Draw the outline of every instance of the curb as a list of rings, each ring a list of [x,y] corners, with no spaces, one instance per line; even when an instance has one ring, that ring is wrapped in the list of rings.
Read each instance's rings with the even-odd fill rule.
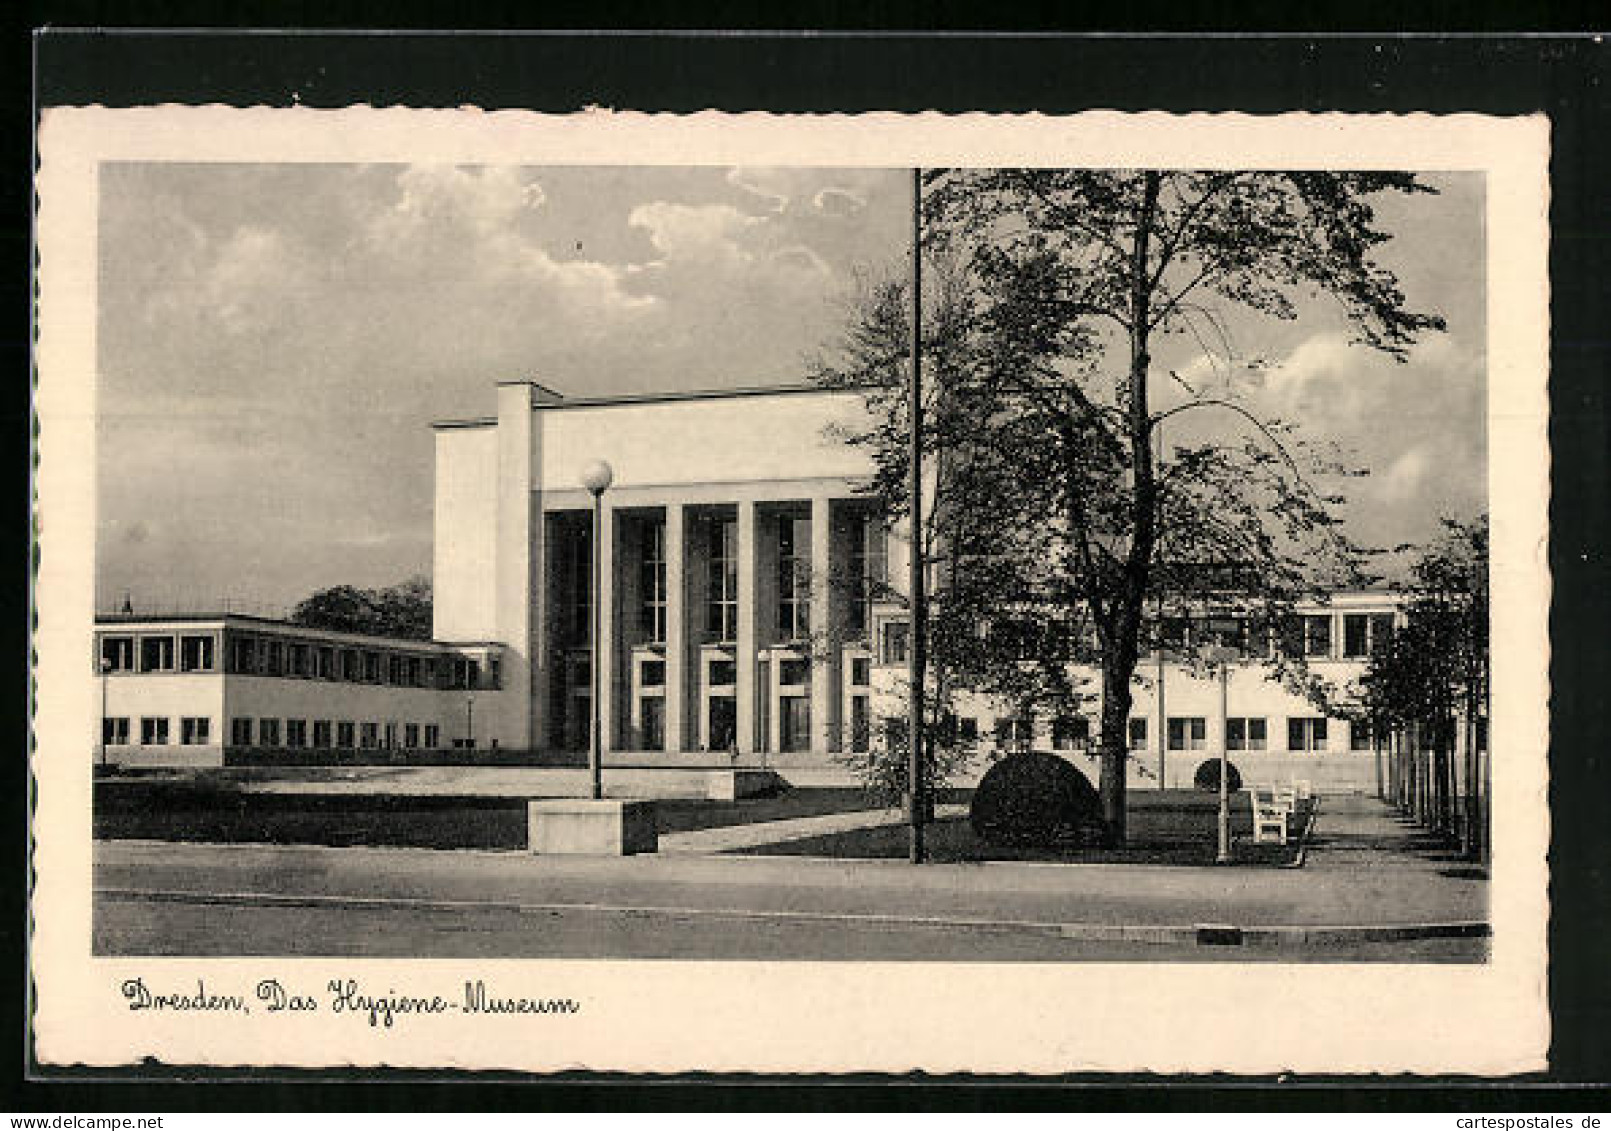
[[[577,913],[632,916],[638,918],[689,918],[824,923],[891,928],[915,928],[987,933],[1033,934],[1076,941],[1187,944],[1202,946],[1318,946],[1446,938],[1483,938],[1491,936],[1491,924],[1478,921],[1383,925],[1289,925],[1244,927],[1226,924],[1154,925],[1120,925],[891,915],[887,914],[708,908],[651,907],[584,903],[538,903],[273,893],[95,888],[94,897],[113,901],[229,906],[292,907],[384,911],[445,912],[476,910],[528,915]]]

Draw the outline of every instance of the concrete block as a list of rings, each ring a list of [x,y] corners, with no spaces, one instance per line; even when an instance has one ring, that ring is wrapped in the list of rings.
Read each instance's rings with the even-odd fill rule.
[[[528,851],[535,854],[625,855],[656,852],[659,845],[654,803],[647,800],[604,799],[566,799],[533,800],[528,802]]]

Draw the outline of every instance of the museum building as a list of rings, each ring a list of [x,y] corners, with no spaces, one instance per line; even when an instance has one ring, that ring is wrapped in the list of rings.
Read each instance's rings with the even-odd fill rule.
[[[843,440],[865,417],[861,392],[808,386],[569,399],[530,380],[499,384],[495,416],[435,424],[434,641],[410,642],[329,633],[264,618],[98,618],[96,656],[103,680],[108,755],[116,760],[205,759],[235,747],[439,749],[498,747],[561,763],[589,745],[594,495],[581,483],[584,467],[603,460],[614,476],[600,496],[601,716],[607,761],[620,764],[764,763],[776,771],[830,767],[876,740],[881,717],[900,715],[909,628],[900,599],[909,567],[903,531],[887,529],[866,488],[871,472],[868,452]],[[1219,681],[1175,662],[1141,661],[1130,722],[1134,784],[1187,783],[1197,764],[1229,742],[1232,758],[1266,777],[1296,773],[1333,788],[1371,788],[1370,735],[1290,692],[1254,654]],[[1340,684],[1358,676],[1395,621],[1397,597],[1383,592],[1343,592],[1301,613],[1299,645],[1312,672]],[[957,733],[989,750],[1033,745],[1091,761],[1097,716],[1025,720],[966,699],[958,704]]]

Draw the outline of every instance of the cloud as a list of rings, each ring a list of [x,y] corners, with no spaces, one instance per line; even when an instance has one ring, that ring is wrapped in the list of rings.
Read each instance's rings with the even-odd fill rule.
[[[634,208],[628,215],[629,225],[645,230],[664,261],[677,260],[719,265],[731,268],[749,264],[755,258],[744,245],[764,221],[724,204],[693,206],[656,200]]]
[[[849,216],[861,211],[867,206],[867,199],[865,195],[847,188],[828,187],[818,191],[812,199],[813,207],[819,211],[830,215]]]

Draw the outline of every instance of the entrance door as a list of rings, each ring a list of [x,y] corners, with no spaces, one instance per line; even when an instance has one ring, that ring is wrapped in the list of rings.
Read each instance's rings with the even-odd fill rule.
[[[802,752],[810,750],[810,699],[805,696],[787,696],[780,699],[781,716],[780,721],[781,731],[780,740],[782,752]]]
[[[709,718],[708,723],[709,747],[712,752],[726,753],[736,749],[737,724],[736,715],[736,700],[735,696],[714,695],[709,698]]]

